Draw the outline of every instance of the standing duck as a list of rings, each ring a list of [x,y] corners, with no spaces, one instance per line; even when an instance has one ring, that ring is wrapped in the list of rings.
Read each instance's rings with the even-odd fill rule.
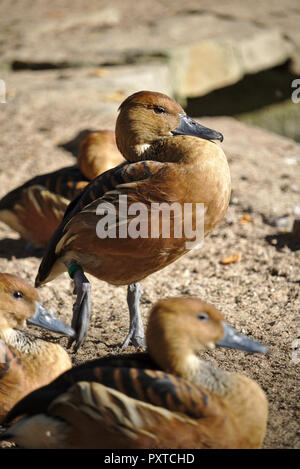
[[[262,445],[266,430],[268,407],[266,396],[258,384],[246,376],[221,370],[201,358],[201,352],[216,345],[241,349],[250,352],[266,353],[268,348],[241,334],[225,323],[222,316],[214,307],[196,298],[170,298],[158,302],[151,310],[146,335],[150,356],[140,353],[124,356],[106,357],[82,364],[66,372],[48,385],[32,393],[14,407],[3,424],[8,425],[14,418],[23,416],[21,420],[9,427],[1,439],[14,441],[18,445],[25,448],[103,448],[107,449],[202,448],[258,448]]]
[[[128,303],[130,315],[130,329],[122,347],[128,346],[130,339],[135,346],[144,345],[144,331],[139,309],[140,286],[139,282],[149,275],[169,265],[190,249],[185,229],[186,225],[198,226],[196,215],[197,204],[204,207],[204,222],[194,233],[196,239],[205,236],[212,231],[225,214],[229,202],[231,187],[229,168],[225,154],[212,140],[223,140],[222,134],[201,125],[187,116],[181,106],[168,96],[157,92],[141,91],[130,96],[121,104],[115,130],[117,146],[127,162],[96,177],[68,207],[63,221],[50,239],[36,278],[36,287],[45,284],[67,270],[74,280],[77,297],[74,307],[72,326],[77,332],[76,349],[80,346],[87,333],[90,311],[90,286],[84,272],[115,285],[128,285]],[[166,212],[170,217],[170,233],[164,233],[165,213],[158,221],[154,235],[148,229],[152,221],[152,213],[159,213],[158,206],[167,208]],[[181,217],[172,213],[171,207],[180,208],[180,215],[187,205],[193,210]],[[142,207],[147,209],[137,222],[131,215]],[[143,226],[140,233],[133,229],[139,224]]]
[[[44,248],[56,227],[61,223],[65,211],[70,201],[74,199],[90,181],[103,172],[121,162],[123,158],[116,147],[114,131],[102,130],[95,132],[90,132],[81,142],[77,165],[62,168],[56,171],[34,177],[19,187],[10,192],[0,200],[0,221],[5,223],[20,234],[22,238],[29,242],[29,247]]]
[[[17,402],[23,397],[35,389],[46,384],[71,367],[71,361],[68,354],[60,345],[37,338],[20,329],[24,327],[24,323],[34,324],[62,334],[71,335],[75,332],[59,320],[49,311],[40,304],[37,291],[23,279],[12,274],[0,273],[0,421],[13,406]]]

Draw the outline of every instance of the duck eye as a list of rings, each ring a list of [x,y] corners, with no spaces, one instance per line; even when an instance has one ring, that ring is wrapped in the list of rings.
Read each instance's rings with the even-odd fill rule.
[[[19,299],[23,298],[24,295],[23,294],[21,291],[14,291],[13,293],[13,297],[17,299]]]
[[[166,112],[164,108],[160,106],[156,106],[155,108],[154,106],[154,112],[157,114],[162,114]]]
[[[204,312],[202,312],[198,314],[198,319],[201,321],[207,321],[208,319],[208,314]]]

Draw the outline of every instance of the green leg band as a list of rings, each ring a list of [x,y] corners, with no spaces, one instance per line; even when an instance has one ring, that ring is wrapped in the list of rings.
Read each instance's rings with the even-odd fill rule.
[[[68,269],[69,276],[70,276],[72,280],[74,276],[74,275],[77,270],[79,270],[83,271],[82,267],[78,264],[71,264],[71,265]]]

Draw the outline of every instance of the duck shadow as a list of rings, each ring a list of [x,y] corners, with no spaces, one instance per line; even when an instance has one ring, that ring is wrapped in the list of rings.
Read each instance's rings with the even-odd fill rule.
[[[300,250],[300,239],[296,238],[294,234],[290,232],[291,233],[285,233],[270,235],[266,236],[265,239],[269,244],[275,247],[277,251],[279,251],[285,247],[288,247],[291,251],[295,251]]]
[[[95,130],[89,129],[85,129],[81,131],[80,131],[74,138],[69,141],[58,144],[58,148],[62,148],[66,151],[70,153],[75,157],[77,158],[81,141],[90,133],[94,131]]]
[[[17,259],[23,259],[28,257],[32,257],[41,258],[43,257],[44,250],[35,248],[22,239],[17,239],[5,238],[0,240],[0,258],[5,258],[11,260],[13,257]]]

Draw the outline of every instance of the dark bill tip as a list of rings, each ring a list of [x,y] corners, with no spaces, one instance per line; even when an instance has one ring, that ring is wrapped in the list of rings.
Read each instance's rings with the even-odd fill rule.
[[[173,135],[188,135],[209,140],[218,140],[223,141],[223,135],[220,133],[207,127],[203,126],[185,114],[179,114],[180,118],[180,123],[178,127],[174,130],[172,132]]]
[[[34,316],[28,319],[26,323],[31,324],[47,329],[51,331],[72,337],[76,335],[74,329],[64,323],[54,316],[53,312],[48,310],[43,306],[40,303],[36,302],[36,308]]]
[[[216,343],[216,345],[226,347],[234,348],[253,353],[261,353],[265,354],[269,352],[268,348],[262,344],[240,333],[230,326],[227,323],[223,322],[224,330],[224,336],[220,341]]]

